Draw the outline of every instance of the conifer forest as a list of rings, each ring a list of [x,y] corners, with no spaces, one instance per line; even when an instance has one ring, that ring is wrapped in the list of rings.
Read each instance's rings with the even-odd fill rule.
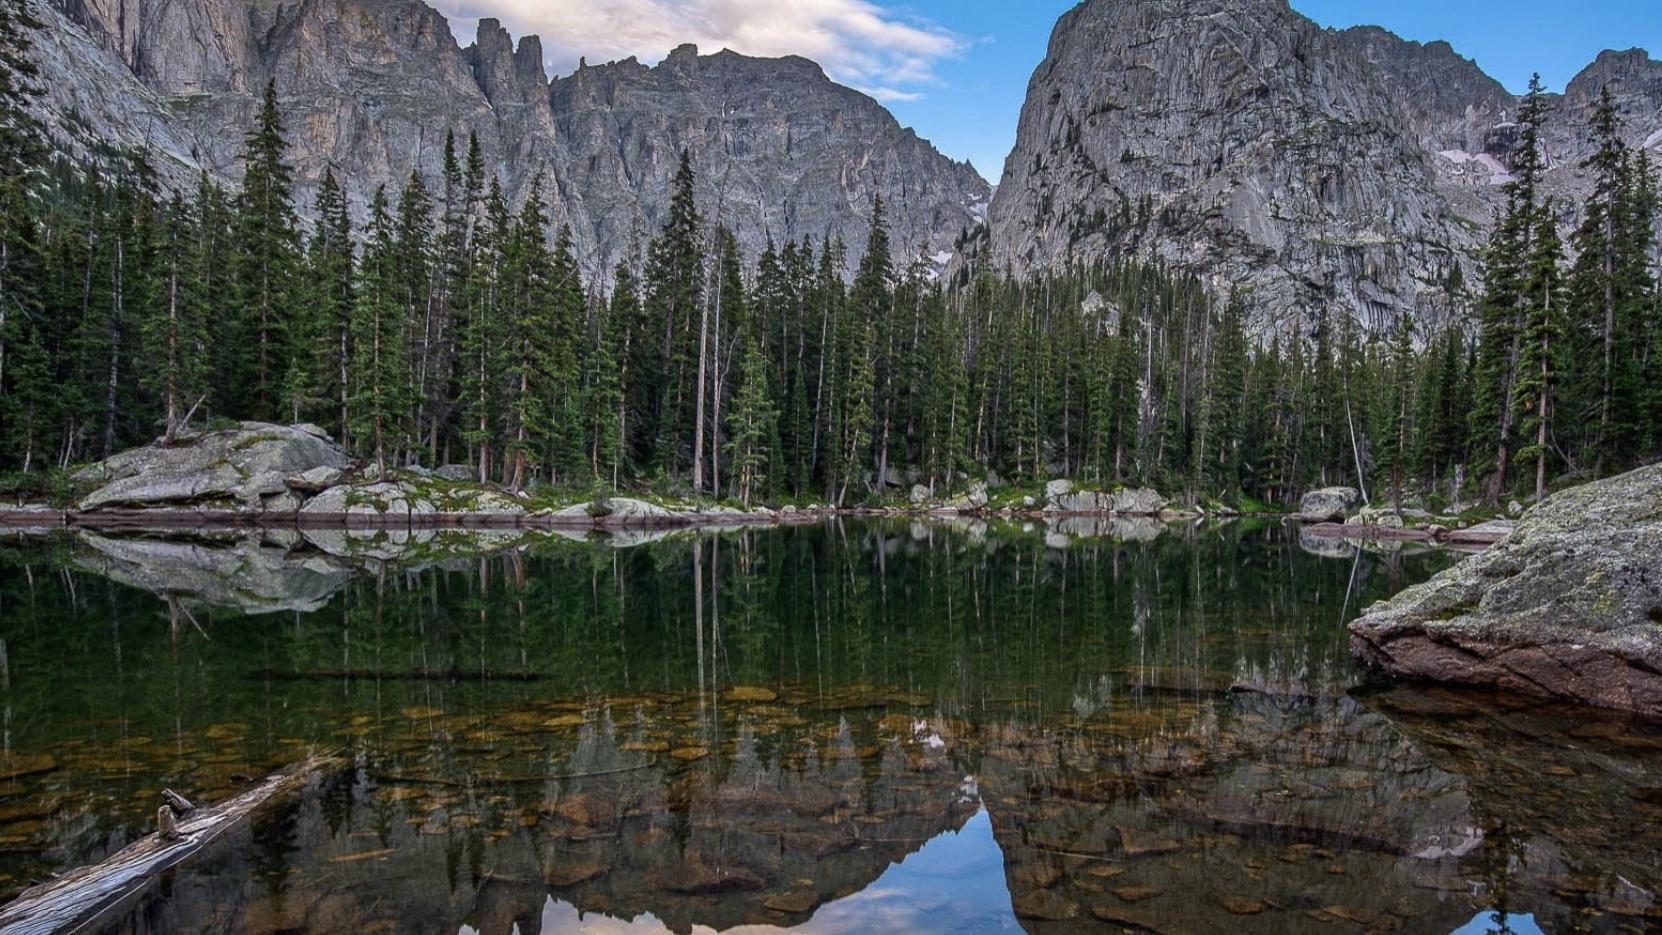
[[[693,198],[696,165],[685,152],[660,229],[638,258],[600,276],[580,273],[569,230],[550,227],[544,181],[517,205],[483,167],[476,139],[447,139],[442,174],[379,191],[357,220],[336,177],[325,174],[314,205],[295,204],[287,125],[269,88],[256,125],[247,128],[240,184],[226,189],[205,176],[193,192],[162,191],[139,153],[115,154],[97,169],[49,157],[31,142],[24,13],[7,14],[0,130],[0,467],[17,483],[218,419],[315,422],[360,456],[387,465],[462,463],[507,488],[622,489],[662,487],[720,499],[876,504],[918,483],[939,495],[988,476],[1022,484],[1059,476],[1102,485],[1137,484],[1226,503],[1288,504],[1311,485],[1356,484],[1377,500],[1417,496],[1497,502],[1620,471],[1662,450],[1662,292],[1657,288],[1657,167],[1625,145],[1608,95],[1591,130],[1601,145],[1585,166],[1595,183],[1584,205],[1563,204],[1537,191],[1544,96],[1534,85],[1520,115],[1523,152],[1479,270],[1448,266],[1446,320],[1431,323],[1404,312],[1384,328],[1365,329],[1348,314],[1253,315],[1250,295],[1222,293],[1181,270],[1128,255],[1018,280],[991,267],[974,230],[963,233],[960,262],[947,273],[893,263],[882,201],[869,205],[870,245],[852,266],[840,241],[776,243],[748,263],[719,216]],[[1147,201],[1103,221],[1128,228],[1147,221]]]

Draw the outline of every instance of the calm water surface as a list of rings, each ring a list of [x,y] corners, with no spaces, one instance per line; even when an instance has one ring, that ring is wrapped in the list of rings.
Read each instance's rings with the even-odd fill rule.
[[[1348,654],[1344,626],[1362,607],[1459,560],[1451,552],[1363,551],[1252,521],[1202,527],[1115,522],[908,524],[870,521],[785,529],[586,538],[439,535],[20,536],[0,540],[0,898],[63,868],[100,859],[149,830],[164,786],[209,803],[238,793],[241,781],[322,751],[346,762],[174,875],[113,930],[137,932],[819,932],[1640,932],[1662,927],[1662,730],[1654,723],[1448,690],[1364,685]]]

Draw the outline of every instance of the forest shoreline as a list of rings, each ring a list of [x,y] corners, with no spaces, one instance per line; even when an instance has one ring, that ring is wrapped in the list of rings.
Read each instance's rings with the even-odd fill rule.
[[[279,513],[189,509],[77,510],[35,505],[0,505],[0,528],[29,529],[108,529],[161,532],[196,529],[445,529],[450,530],[571,529],[611,530],[729,528],[737,526],[802,526],[840,518],[937,521],[942,522],[997,519],[1011,521],[1139,519],[1171,524],[1201,520],[1226,521],[1241,519],[1274,520],[1299,527],[1302,533],[1320,538],[1407,541],[1466,547],[1485,547],[1505,538],[1506,532],[1480,529],[1448,529],[1436,526],[1389,527],[1300,520],[1297,514],[1259,512],[1219,514],[1165,510],[1154,513],[1040,510],[955,510],[858,507],[789,508],[727,513],[673,511],[661,516],[580,516],[548,514],[445,513],[392,515],[357,513]]]

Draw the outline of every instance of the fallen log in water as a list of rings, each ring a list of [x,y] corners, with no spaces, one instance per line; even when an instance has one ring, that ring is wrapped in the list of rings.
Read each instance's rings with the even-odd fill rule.
[[[270,801],[302,786],[310,779],[339,767],[344,761],[334,756],[315,756],[278,772],[239,795],[210,807],[197,807],[179,818],[171,836],[153,832],[97,864],[76,869],[27,890],[0,909],[0,935],[61,935],[94,931],[137,905],[164,872],[176,868],[245,822]]]

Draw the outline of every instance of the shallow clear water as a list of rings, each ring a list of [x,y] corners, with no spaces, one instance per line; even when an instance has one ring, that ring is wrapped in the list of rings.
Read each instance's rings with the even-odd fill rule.
[[[1458,560],[1450,552],[1360,551],[1253,521],[1203,527],[1145,523],[915,524],[869,521],[794,528],[570,540],[555,535],[233,534],[166,541],[130,535],[0,539],[3,741],[0,751],[0,892],[107,855],[150,828],[162,787],[211,803],[312,752],[340,753],[347,762],[167,880],[114,928],[126,931],[637,932],[795,929],[808,932],[1335,931],[1641,931],[1661,924],[1662,729],[1634,719],[1433,688],[1368,686],[1351,662],[1343,625],[1363,607]]]

